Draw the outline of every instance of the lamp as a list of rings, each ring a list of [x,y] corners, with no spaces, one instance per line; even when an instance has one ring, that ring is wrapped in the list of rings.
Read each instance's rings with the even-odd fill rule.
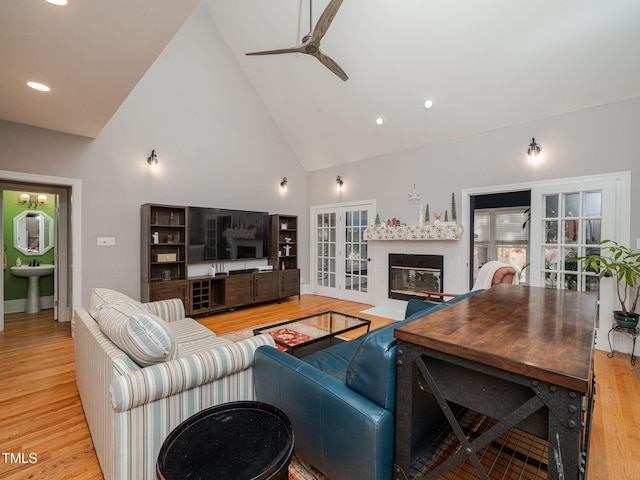
[[[287,184],[288,182],[286,177],[283,177],[281,184],[280,182],[280,187],[283,193],[284,192],[287,190]]]
[[[536,143],[534,138],[532,137],[531,143],[529,145],[527,151],[528,156],[530,156],[534,161],[538,155],[539,155],[541,151],[541,147]]]
[[[339,192],[342,188],[344,183],[339,174],[336,179],[336,187]]]
[[[150,156],[147,158],[147,162],[151,167],[153,169],[157,168],[158,162],[158,158],[156,154],[155,153],[155,149],[153,149]]]
[[[41,206],[46,204],[48,198],[46,194],[40,194],[20,193],[18,196],[18,200],[21,204],[26,205],[30,208],[36,208],[40,205]]]

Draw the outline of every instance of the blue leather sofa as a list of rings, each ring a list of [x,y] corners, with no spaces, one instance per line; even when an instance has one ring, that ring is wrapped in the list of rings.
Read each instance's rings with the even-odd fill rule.
[[[436,304],[415,300],[409,301],[404,320],[367,333],[357,339],[338,344],[303,358],[299,359],[273,348],[261,347],[256,351],[254,368],[257,400],[273,405],[284,411],[291,421],[294,429],[296,454],[333,480],[391,480],[394,453],[396,382],[396,342],[393,330],[402,324],[415,320],[479,292],[478,290],[454,298],[444,303]],[[416,424],[412,437],[418,442],[425,440],[443,420],[441,411],[431,396],[418,391],[415,395],[422,395],[420,410],[422,418]]]

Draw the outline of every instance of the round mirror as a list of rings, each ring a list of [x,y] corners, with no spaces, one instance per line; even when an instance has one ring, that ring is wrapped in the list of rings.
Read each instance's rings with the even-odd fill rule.
[[[54,232],[53,223],[53,219],[45,213],[33,210],[27,210],[14,217],[14,247],[26,255],[40,255],[53,248],[53,236]]]

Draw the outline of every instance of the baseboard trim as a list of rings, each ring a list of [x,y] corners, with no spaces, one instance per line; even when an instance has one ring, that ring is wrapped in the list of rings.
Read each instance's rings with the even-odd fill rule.
[[[6,300],[4,302],[4,314],[26,312],[26,298],[22,299]],[[41,309],[48,309],[54,307],[54,296],[46,296],[40,298]]]

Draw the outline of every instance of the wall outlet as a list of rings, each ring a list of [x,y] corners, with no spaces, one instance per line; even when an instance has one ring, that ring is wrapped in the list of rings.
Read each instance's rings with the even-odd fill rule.
[[[115,237],[98,237],[97,240],[97,245],[100,246],[114,246],[116,245],[116,241]]]

